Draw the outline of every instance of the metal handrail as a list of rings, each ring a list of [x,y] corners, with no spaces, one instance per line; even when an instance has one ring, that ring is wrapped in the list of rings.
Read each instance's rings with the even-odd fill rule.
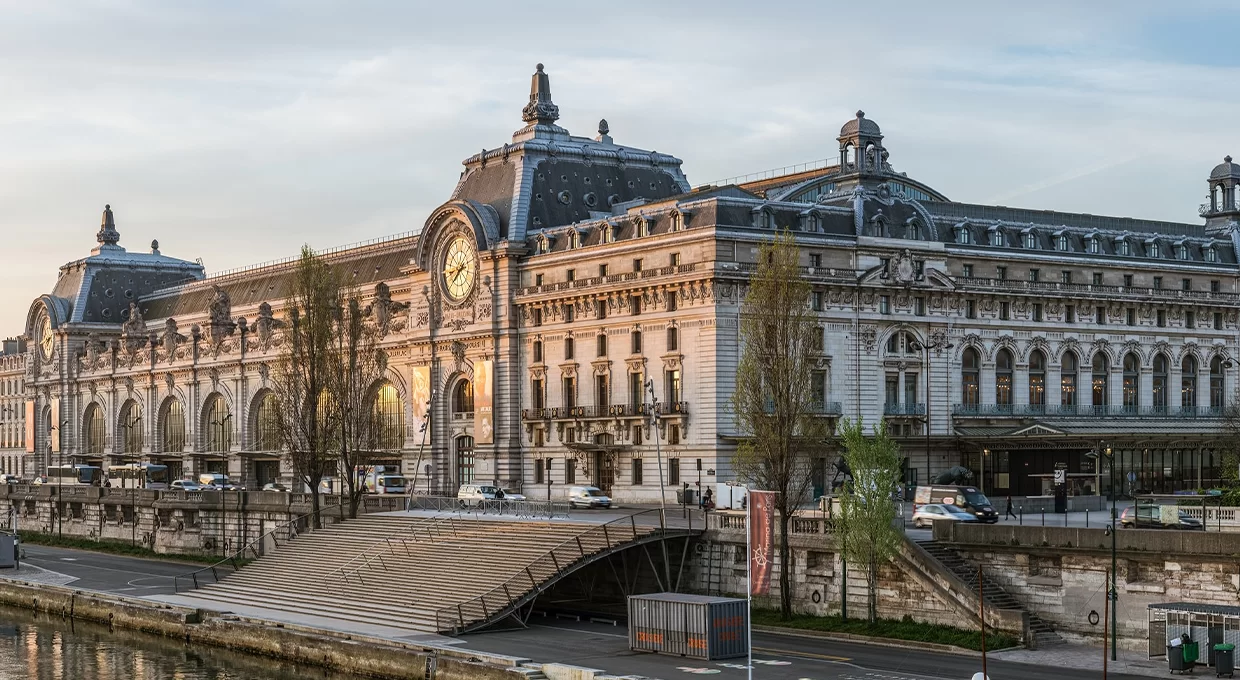
[[[472,599],[436,610],[436,630],[441,631],[452,630],[458,632],[466,628],[465,610],[470,608],[481,607],[483,619],[490,618],[492,612],[498,613],[515,605],[528,591],[540,589],[540,581],[535,578],[532,570],[550,560],[554,570],[552,577],[543,579],[541,583],[550,581],[580,560],[594,553],[587,553],[582,543],[583,538],[591,538],[601,535],[605,543],[603,550],[608,550],[630,540],[636,540],[643,535],[638,533],[636,522],[637,516],[658,513],[659,523],[651,531],[666,532],[666,516],[663,509],[652,509],[636,513],[595,526],[587,531],[564,540],[528,563],[516,574],[496,587]],[[567,546],[575,548],[573,558],[562,564],[555,553]],[[607,528],[628,523],[629,531],[622,533]]]
[[[467,500],[453,497],[422,495],[412,495],[409,500],[408,509],[432,510],[438,512],[452,512],[458,515],[471,514],[475,516],[494,515],[510,515],[519,517],[542,518],[569,517],[570,503],[563,501],[521,500],[498,499],[494,500]]]
[[[391,554],[397,546],[393,544],[393,539],[399,542],[399,546],[405,548],[406,556],[410,554],[408,548],[410,542],[419,543],[419,534],[424,533],[434,541],[445,535],[438,529],[446,523],[453,537],[457,535],[453,516],[431,517],[427,522],[415,524],[407,528],[408,536],[389,536],[377,541],[339,567],[328,574],[327,578],[348,582],[351,575],[359,575],[359,581],[363,583],[360,574],[377,560],[386,570],[387,566],[383,559],[384,555]],[[360,565],[352,566],[360,561]]]
[[[280,547],[279,531],[287,531],[285,542],[290,541],[300,533],[296,527],[305,523],[308,529],[308,518],[312,518],[317,513],[321,513],[335,508],[322,507],[318,510],[307,513],[286,521],[247,544],[237,551],[212,564],[185,574],[173,576],[174,586],[174,592],[180,593],[179,583],[182,578],[192,579],[193,585],[192,590],[200,587],[198,575],[210,572],[214,582],[219,582],[220,578],[219,571],[224,564],[230,564],[232,568],[230,573],[236,571],[242,566],[239,562],[247,552],[252,552],[255,559],[262,555],[257,546],[261,545],[269,538],[275,542],[277,548]]]

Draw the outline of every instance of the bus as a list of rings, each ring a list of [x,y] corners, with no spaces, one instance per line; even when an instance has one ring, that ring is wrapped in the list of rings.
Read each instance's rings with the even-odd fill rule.
[[[405,494],[407,490],[407,480],[396,470],[395,466],[376,465],[372,467],[361,466],[355,467],[355,472],[367,493],[382,494]]]
[[[69,485],[100,486],[102,479],[102,469],[97,466],[78,464],[64,464],[64,465],[47,467],[45,476],[41,480],[43,484],[56,485]]]
[[[165,490],[169,488],[169,470],[167,465],[148,463],[133,463],[129,464],[111,466],[106,470],[109,478],[109,486],[115,488],[124,488]]]

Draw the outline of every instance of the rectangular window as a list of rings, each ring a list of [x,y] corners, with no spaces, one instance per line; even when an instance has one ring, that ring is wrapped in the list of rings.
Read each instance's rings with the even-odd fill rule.
[[[1035,321],[1039,321],[1039,322],[1043,320],[1043,308],[1042,304],[1038,303],[1034,303],[1032,306],[1032,320]]]
[[[1136,310],[1132,308],[1126,308],[1126,324],[1129,326],[1136,326]]]
[[[1159,276],[1155,276],[1153,279],[1153,288],[1157,290],[1161,290],[1163,286],[1163,277]]]
[[[608,264],[605,263],[598,266],[598,277],[606,277],[608,274]]]
[[[641,445],[643,440],[643,426],[639,425],[632,426],[632,441],[633,445]]]
[[[1036,268],[1030,268],[1028,276],[1028,280],[1031,282],[1038,282],[1040,279],[1040,270]]]
[[[633,259],[633,272],[641,272],[642,270],[643,261],[641,258]]]
[[[667,443],[670,445],[676,445],[680,444],[680,425],[674,424],[667,427]]]
[[[570,458],[565,458],[565,483],[571,485],[576,483],[576,461]]]
[[[1065,323],[1072,324],[1076,322],[1075,307],[1074,305],[1066,305],[1065,310],[1064,319]]]
[[[678,308],[678,295],[676,291],[668,292],[666,308],[668,312],[675,312]]]
[[[640,373],[629,373],[629,391],[630,405],[633,409],[634,413],[638,412],[643,403],[644,393],[644,376]]]
[[[533,363],[543,363],[543,345],[542,341],[537,340],[533,342]]]
[[[996,266],[996,278],[1000,280],[1007,280],[1007,266]]]
[[[631,315],[640,315],[641,311],[641,305],[642,303],[640,295],[631,295],[629,303]]]
[[[667,351],[669,352],[678,351],[678,329],[675,327],[671,327],[667,329]]]
[[[608,375],[595,375],[595,391],[596,401],[595,405],[601,412],[607,409],[610,405],[610,390]]]
[[[597,300],[596,303],[596,318],[601,319],[607,318],[607,302],[604,300]]]
[[[1192,291],[1192,280],[1188,278],[1184,278],[1181,282],[1181,289],[1184,291]]]
[[[543,459],[536,459],[534,469],[534,483],[540,485],[544,483],[545,479],[545,465]]]
[[[597,350],[596,355],[598,357],[606,357],[608,348],[607,343],[607,336],[604,334],[599,334],[596,339]]]
[[[533,379],[531,382],[531,387],[532,405],[534,409],[541,409],[545,408],[545,393],[544,380],[540,379]]]
[[[880,297],[879,310],[881,314],[890,314],[890,297],[885,295]]]
[[[570,426],[565,429],[564,442],[567,443],[574,443],[577,441],[576,436],[576,428]]]
[[[1215,312],[1213,315],[1213,328],[1216,330],[1223,330],[1223,316],[1221,312]]]
[[[965,303],[965,312],[966,318],[971,319],[976,319],[976,304],[974,300],[967,300]]]
[[[676,267],[681,264],[681,258],[680,253],[676,252],[670,254],[669,261],[670,266]]]
[[[539,287],[543,285],[543,275],[544,274],[540,273],[535,275],[535,286],[539,286]]]
[[[563,388],[562,398],[564,407],[569,410],[575,408],[576,402],[576,377],[564,377],[562,382]]]
[[[899,379],[898,374],[886,374],[885,381],[885,404],[890,406],[899,405]]]
[[[642,354],[642,331],[631,331],[631,354]]]
[[[570,323],[574,322],[575,318],[575,307],[572,303],[568,303],[570,304],[565,305],[563,315],[564,320],[566,323]]]
[[[1166,312],[1163,310],[1157,310],[1157,316],[1156,323],[1157,327],[1166,327]]]
[[[823,311],[824,307],[823,302],[824,296],[821,291],[814,291],[812,294],[812,311],[819,312]]]
[[[534,428],[534,438],[533,445],[536,447],[543,447],[545,444],[545,436],[543,428]]]
[[[1093,285],[1097,286],[1098,285],[1102,285],[1103,281],[1103,277],[1102,273],[1098,272],[1094,272],[1092,275],[1092,281]]]
[[[680,463],[680,459],[676,458],[672,458],[668,460],[668,474],[669,486],[675,487],[681,485]]]
[[[905,373],[904,380],[904,401],[905,405],[918,404],[918,374],[914,373]]]
[[[915,315],[920,316],[926,316],[925,297],[917,297],[914,301],[914,307]]]
[[[1216,280],[1210,280],[1210,293],[1220,293],[1220,281]]]
[[[570,268],[566,272],[566,281],[571,282],[575,281],[575,269]]]
[[[1061,283],[1066,284],[1072,284],[1072,272],[1068,270],[1062,270],[1061,273]]]
[[[1189,329],[1195,329],[1195,311],[1190,310],[1185,312],[1185,327]]]
[[[531,314],[532,326],[542,326],[542,308],[534,308]]]
[[[1129,288],[1133,287],[1133,275],[1129,274],[1125,274],[1123,277],[1123,283],[1124,287]]]
[[[969,279],[973,277],[973,264],[965,264],[962,268],[962,272],[963,278]]]
[[[632,485],[643,485],[643,459],[639,458],[632,459]]]
[[[564,360],[570,360],[574,359],[575,351],[575,340],[571,337],[567,337],[564,342]]]
[[[1002,320],[1006,320],[1010,319],[1010,303],[1006,302],[1000,302],[999,318]]]
[[[810,257],[810,266],[816,268],[821,267],[821,254],[811,253],[809,257]]]
[[[678,404],[682,401],[681,394],[681,376],[679,370],[671,370],[665,372],[666,404],[673,406]]]
[[[1105,325],[1107,322],[1107,317],[1106,310],[1104,306],[1097,306],[1095,310],[1095,320],[1097,324],[1101,325]]]

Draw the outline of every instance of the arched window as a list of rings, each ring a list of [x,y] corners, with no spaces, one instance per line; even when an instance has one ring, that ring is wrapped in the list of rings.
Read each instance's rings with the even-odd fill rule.
[[[84,454],[103,454],[106,433],[106,428],[103,411],[99,404],[93,403],[88,406],[85,414],[83,431],[85,436],[84,447]]]
[[[1011,353],[1006,349],[1001,349],[996,355],[996,376],[995,380],[996,404],[1003,406],[1011,406],[1013,397],[1012,389],[1013,381],[1013,362]]]
[[[232,416],[222,395],[216,394],[208,399],[204,413],[203,425],[207,430],[206,435],[207,451],[214,452],[224,452],[230,450],[232,435]]]
[[[1205,249],[1205,261],[1212,263],[1217,262],[1217,254],[1216,249],[1212,246]]]
[[[1045,380],[1046,362],[1045,355],[1039,350],[1035,350],[1030,353],[1029,360],[1029,402],[1031,406],[1041,407],[1045,405]]]
[[[1161,257],[1161,247],[1160,242],[1156,241],[1152,241],[1149,245],[1148,251],[1151,258],[1157,258]]]
[[[1077,406],[1078,378],[1079,364],[1075,354],[1070,351],[1064,353],[1061,358],[1061,405],[1065,407],[1073,407]]]
[[[281,447],[280,441],[278,403],[274,394],[268,392],[261,398],[256,409],[255,420],[255,434],[254,451],[278,451]]]
[[[162,452],[176,453],[184,450],[186,438],[185,420],[183,407],[180,401],[174,398],[167,402],[163,418],[162,431]]]
[[[1105,410],[1109,400],[1109,374],[1108,359],[1104,352],[1096,352],[1092,360],[1092,376],[1091,380],[1092,396],[1092,404],[1096,409]]]
[[[1210,367],[1210,405],[1212,410],[1220,414],[1224,406],[1224,363],[1221,357],[1216,356],[1211,360]]]
[[[1198,369],[1198,365],[1194,356],[1188,355],[1183,359],[1181,369],[1181,408],[1189,410],[1195,410],[1197,405],[1196,393],[1197,389]]]
[[[961,379],[962,403],[966,406],[977,406],[979,402],[980,368],[980,360],[976,349],[970,347],[965,349],[962,355],[962,375]]]
[[[1069,240],[1067,234],[1060,234],[1057,238],[1057,249],[1061,251],[1069,251]]]
[[[1167,394],[1168,362],[1166,356],[1160,353],[1155,356],[1153,363],[1152,382],[1152,407],[1158,411],[1165,411],[1167,408]]]
[[[1122,391],[1122,404],[1125,410],[1130,412],[1135,411],[1138,405],[1139,372],[1140,362],[1136,354],[1130,352],[1124,356],[1123,362]]]
[[[474,441],[472,437],[468,436],[461,436],[456,439],[456,458],[457,480],[459,484],[469,484],[474,482],[475,475],[474,458]]]
[[[887,342],[886,349],[886,353],[890,355],[899,354],[916,354],[918,345],[916,339],[909,333],[905,331],[900,331],[890,336]]]
[[[1004,236],[1002,232],[996,229],[990,232],[990,246],[1004,246]]]
[[[375,439],[374,448],[389,451],[400,450],[404,444],[404,408],[398,392],[391,383],[384,382],[376,393],[373,407],[374,435]]]
[[[1037,235],[1031,231],[1024,234],[1024,247],[1027,249],[1037,249]]]
[[[1090,254],[1100,254],[1100,240],[1096,237],[1091,237],[1088,241],[1088,248]]]
[[[127,401],[123,407],[119,423],[123,439],[123,454],[141,454],[144,443],[142,406],[138,402],[131,399]]]
[[[844,162],[847,167],[853,166],[856,161],[856,148],[850,143],[845,145],[844,154]]]
[[[451,405],[453,414],[465,414],[474,412],[474,402],[472,382],[467,379],[462,379],[456,383],[453,389]]]

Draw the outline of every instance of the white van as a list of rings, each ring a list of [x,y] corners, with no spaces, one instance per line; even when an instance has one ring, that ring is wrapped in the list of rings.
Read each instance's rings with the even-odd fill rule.
[[[591,508],[597,507],[606,508],[610,508],[612,504],[611,499],[597,487],[591,486],[575,486],[570,488],[568,497],[570,508],[582,507]]]
[[[482,501],[489,500],[503,499],[503,493],[498,487],[490,485],[466,484],[459,487],[457,495],[457,499],[463,501],[467,506],[480,504]]]

